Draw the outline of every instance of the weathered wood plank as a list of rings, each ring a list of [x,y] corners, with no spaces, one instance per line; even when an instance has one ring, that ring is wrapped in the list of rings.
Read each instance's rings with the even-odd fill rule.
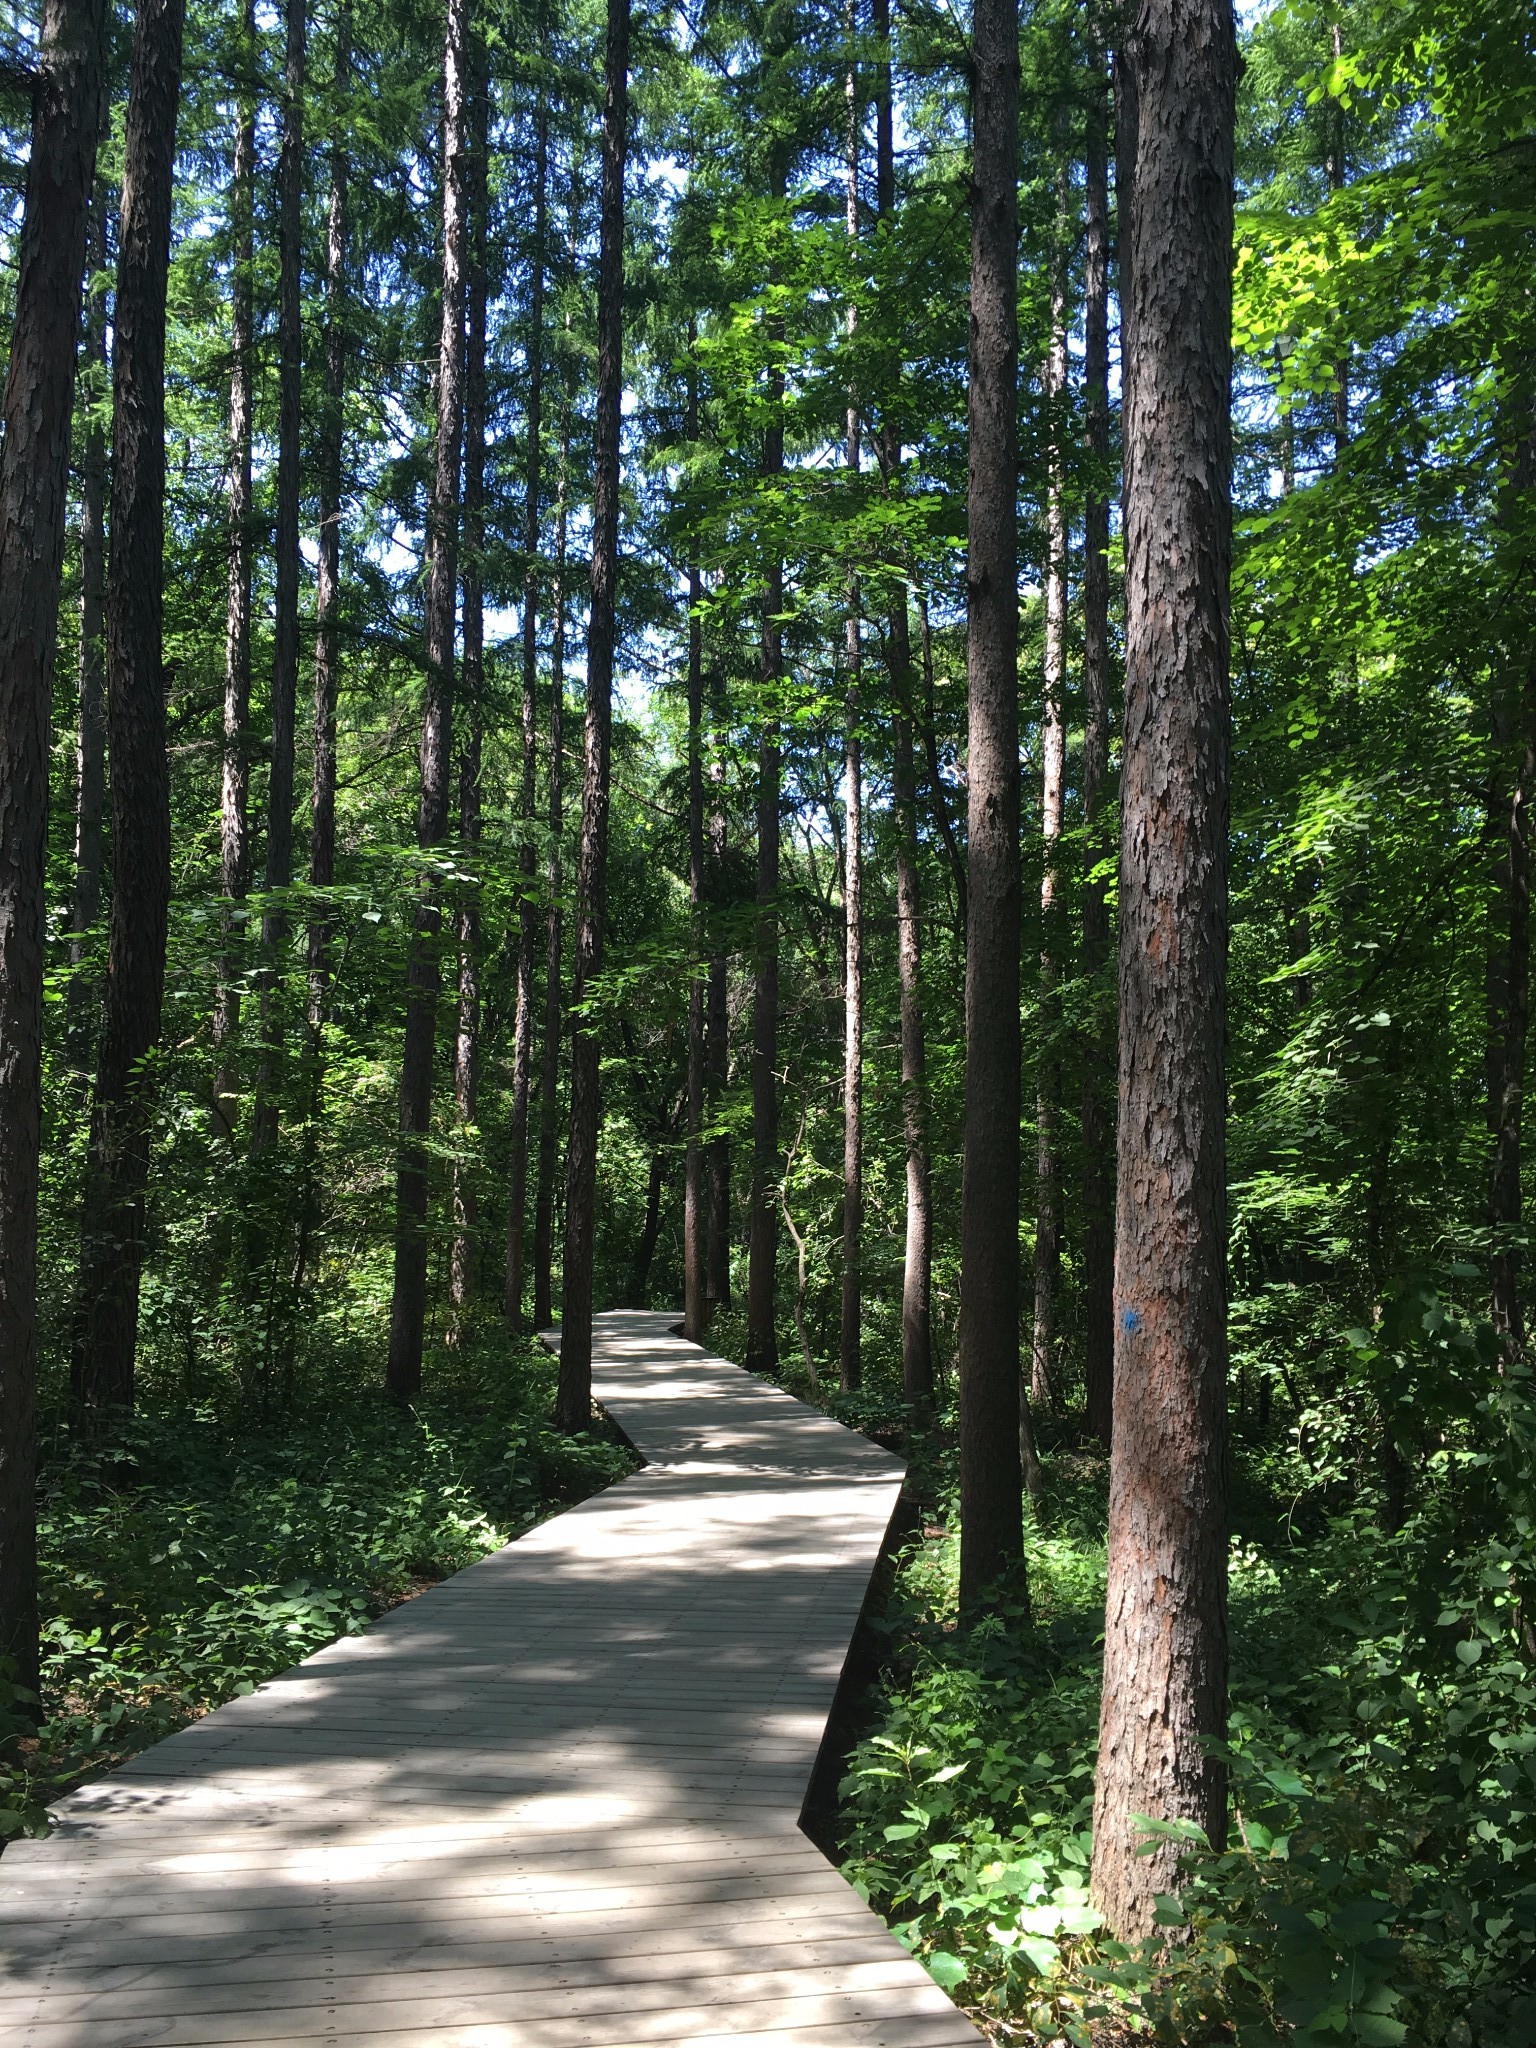
[[[31,2048],[415,2048],[647,2048],[657,2043],[774,2048],[965,2048],[980,2036],[805,1839],[795,1821],[902,1472],[878,1447],[673,1335],[664,1316],[617,1314],[598,1319],[593,1360],[599,1398],[647,1459],[648,1467],[185,1731],[63,1803],[50,1840],[15,1845],[0,1862],[0,2037]]]

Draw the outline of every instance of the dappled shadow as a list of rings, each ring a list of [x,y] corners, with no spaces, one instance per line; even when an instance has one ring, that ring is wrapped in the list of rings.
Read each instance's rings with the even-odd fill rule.
[[[31,2048],[126,2048],[150,2043],[427,2041],[475,2048],[730,2040],[901,2048],[976,2041],[976,2034],[796,1827],[797,1816],[900,1476],[894,1460],[798,1402],[671,1337],[664,1316],[600,1318],[597,1393],[650,1462],[646,1468],[169,1740],[67,1801],[47,1843],[15,1845],[0,1863],[0,2030]]]

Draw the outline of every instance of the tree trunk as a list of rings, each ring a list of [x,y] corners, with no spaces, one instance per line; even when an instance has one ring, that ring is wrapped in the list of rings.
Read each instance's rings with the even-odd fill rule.
[[[1536,664],[1516,636],[1495,688],[1488,826],[1493,858],[1493,909],[1490,921],[1487,1114],[1492,1150],[1487,1208],[1493,1239],[1490,1276],[1490,1318],[1511,1355],[1523,1345],[1525,1329],[1520,1291],[1521,1153],[1526,1042],[1529,1014],[1531,807],[1536,791]],[[1518,533],[1520,509],[1536,477],[1536,433],[1527,433],[1516,449],[1500,495],[1500,525]],[[1505,580],[1508,590],[1522,587],[1526,565],[1517,561]]]
[[[902,1292],[902,1374],[904,1399],[921,1423],[931,1415],[934,1395],[931,1335],[931,1199],[927,1125],[926,1050],[921,984],[922,937],[917,816],[917,778],[913,738],[915,686],[910,639],[908,588],[903,583],[887,610],[886,647],[892,704],[892,805],[896,830],[897,961],[899,996],[903,1121],[906,1156],[906,1226]],[[893,230],[896,203],[893,86],[889,0],[873,0],[873,28],[877,52],[876,99],[876,204],[882,229]],[[886,489],[896,494],[901,488],[902,438],[893,400],[881,425],[880,460]],[[888,368],[893,390],[900,366],[894,359]]]
[[[683,1336],[701,1345],[708,1328],[709,1306],[706,1293],[707,1209],[703,1131],[705,1095],[705,988],[699,972],[704,923],[705,875],[702,744],[703,714],[702,575],[696,561],[689,564],[687,682],[687,805],[691,944],[689,956],[683,1266],[684,1272]],[[691,360],[688,375],[688,438],[693,442],[698,436],[697,369]]]
[[[1083,1041],[1081,1094],[1085,1406],[1088,1428],[1108,1447],[1112,1428],[1113,1315],[1113,1190],[1112,1117],[1106,1078],[1115,1072],[1117,1031],[1113,993],[1102,988],[1109,947],[1108,885],[1094,875],[1111,852],[1105,789],[1108,773],[1110,722],[1109,588],[1108,265],[1106,82],[1096,41],[1092,46],[1095,69],[1088,103],[1085,161],[1086,260],[1085,289],[1085,356],[1086,426],[1090,472],[1084,512],[1083,638],[1085,879],[1083,891],[1082,970],[1089,992],[1088,1028]]]
[[[307,1026],[308,1107],[299,1242],[295,1263],[296,1285],[302,1286],[312,1258],[318,1206],[316,1145],[323,1090],[324,1028],[330,995],[330,939],[335,920],[323,897],[334,886],[337,764],[337,710],[340,664],[340,539],[342,516],[344,416],[348,346],[347,294],[350,236],[347,150],[338,135],[329,149],[329,193],[327,211],[324,364],[318,455],[319,512],[309,881],[318,898],[309,918]],[[345,0],[336,19],[333,94],[338,120],[350,94],[352,80],[351,7]]]
[[[728,1306],[731,1299],[731,1202],[730,1139],[723,1131],[710,1138],[706,1158],[708,1205],[706,1296],[711,1307]],[[716,920],[723,905],[727,833],[724,748],[728,717],[724,676],[717,667],[712,676],[710,694],[710,756],[708,770],[711,794],[708,834],[708,879]],[[717,930],[711,935],[705,1020],[705,1072],[707,1099],[717,1109],[729,1077],[728,959]]]
[[[1226,1728],[1226,1402],[1225,996],[1227,919],[1229,572],[1231,539],[1230,316],[1235,39],[1231,9],[1215,0],[1175,9],[1169,0],[1144,0],[1131,43],[1140,100],[1131,232],[1134,366],[1126,415],[1127,662],[1119,900],[1121,1021],[1115,1319],[1115,1392],[1103,1694],[1093,1836],[1093,1891],[1116,1937],[1134,1941],[1152,1932],[1155,1896],[1175,1888],[1178,1841],[1138,1854],[1136,1816],[1196,1822],[1219,1849],[1225,1834],[1225,1772],[1208,1747]]]
[[[862,1384],[862,1269],[863,1179],[862,1166],[863,1050],[863,931],[862,900],[863,784],[860,722],[862,649],[858,579],[848,578],[845,641],[847,680],[845,719],[843,904],[844,908],[844,1076],[843,1261],[840,1325],[840,1386],[847,1392]],[[856,65],[850,62],[845,84],[847,129],[846,231],[851,243],[858,237],[858,184],[861,124]],[[861,469],[860,422],[856,392],[850,389],[846,415],[846,462],[856,479]],[[847,0],[850,49],[857,31],[857,0]],[[848,305],[845,325],[850,344],[856,332],[856,307]]]
[[[473,36],[467,184],[468,236],[462,538],[460,577],[462,620],[461,695],[467,721],[460,770],[460,835],[470,879],[460,884],[457,909],[458,999],[454,1055],[454,1096],[458,1140],[453,1169],[453,1236],[450,1254],[450,1340],[461,1346],[469,1340],[477,1271],[479,1232],[476,1144],[480,1055],[480,904],[477,871],[480,859],[482,746],[485,717],[483,570],[487,390],[486,385],[489,84],[483,42]],[[523,1107],[526,1150],[526,1082]]]
[[[1058,175],[1058,215],[1051,283],[1051,331],[1043,386],[1049,433],[1046,497],[1045,632],[1042,710],[1042,844],[1040,993],[1037,1030],[1037,1138],[1033,1332],[1028,1400],[1038,1405],[1058,1403],[1055,1381],[1055,1311],[1060,1262],[1061,1230],[1058,1146],[1059,1098],[1059,866],[1064,813],[1066,753],[1065,701],[1068,586],[1066,489],[1062,417],[1067,398],[1066,238],[1069,230],[1070,183],[1064,168]]]
[[[77,1424],[99,1412],[132,1408],[154,1079],[148,1063],[160,1033],[170,889],[170,823],[162,646],[165,449],[164,417],[166,304],[176,127],[183,45],[183,0],[143,0],[136,24],[125,137],[125,169],[114,319],[114,409],[107,617],[108,702],[113,870],[107,979],[83,1214],[71,1396]]]
[[[452,774],[452,723],[461,441],[463,409],[466,206],[466,101],[470,0],[447,0],[443,76],[441,316],[433,481],[428,523],[425,619],[425,686],[420,751],[419,847],[430,854],[447,834]],[[419,892],[408,952],[408,996],[401,1070],[393,1287],[387,1382],[392,1397],[409,1400],[420,1387],[427,1287],[429,1178],[427,1153],[440,981],[439,944],[442,914],[438,887],[428,880]]]
[[[961,947],[966,946],[968,925],[968,884],[965,856],[960,849],[949,807],[948,793],[940,770],[937,743],[935,681],[930,613],[927,591],[919,592],[919,612],[924,688],[924,712],[922,727],[932,813],[943,844],[955,896],[956,920]]]
[[[13,1660],[17,1682],[35,1693],[38,1675],[36,1552],[36,1304],[49,734],[53,675],[68,503],[71,423],[87,219],[95,165],[104,32],[102,0],[47,0],[42,18],[0,455],[0,1654]]]
[[[777,556],[769,562],[760,620],[761,725],[756,808],[757,854],[753,1027],[751,1062],[753,1165],[749,1220],[747,1326],[744,1364],[749,1372],[772,1373],[777,1369],[776,1294],[780,1166],[778,1122],[777,1038],[778,1034],[780,817],[782,767],[777,702],[782,670],[783,562]],[[760,475],[771,483],[784,468],[783,371],[775,349],[766,381],[770,422],[764,433]],[[771,197],[782,202],[788,180],[782,161],[776,158],[769,171]],[[769,316],[770,344],[782,337],[782,320]]]
[[[80,457],[80,544],[81,582],[76,813],[73,886],[70,910],[70,977],[66,1015],[66,1052],[71,1067],[84,1078],[93,1052],[99,993],[94,977],[87,974],[88,935],[100,913],[103,863],[105,788],[105,678],[104,649],[106,448],[104,434],[94,402],[85,427]],[[108,192],[98,179],[90,202],[85,257],[88,296],[81,373],[92,400],[98,402],[109,389],[106,306],[101,279],[106,265]],[[101,94],[104,115],[108,95]]]
[[[302,277],[304,158],[303,128],[308,0],[286,0],[283,132],[279,160],[279,274],[278,329],[279,385],[273,663],[270,708],[272,728],[264,886],[269,895],[292,887],[296,712],[299,655],[302,351]],[[283,954],[290,929],[286,909],[280,906],[264,913],[262,934],[263,964],[260,1010],[261,1061],[252,1131],[253,1154],[269,1149],[277,1137],[284,1028]]]
[[[550,695],[548,910],[546,920],[546,965],[544,1033],[541,1051],[540,1128],[534,1258],[534,1328],[546,1331],[554,1321],[552,1280],[558,1141],[558,1094],[562,1025],[561,987],[563,956],[562,862],[565,627],[564,602],[567,532],[566,494],[569,451],[569,404],[562,411],[556,505],[556,552],[550,598],[552,637]]]
[[[253,0],[245,0],[242,17],[238,106],[230,200],[231,254],[231,357],[226,489],[228,548],[220,831],[221,877],[221,951],[212,1028],[215,1068],[213,1121],[227,1139],[233,1137],[238,1115],[238,1081],[232,1064],[241,1008],[237,946],[244,929],[243,903],[249,891],[251,861],[248,820],[250,757],[249,727],[252,577],[252,425],[254,372],[253,195],[256,140],[256,30]]]
[[[662,1199],[665,1187],[668,1156],[666,1137],[653,1149],[648,1171],[646,1204],[640,1236],[637,1242],[633,1263],[630,1290],[630,1302],[636,1309],[649,1307],[649,1281],[660,1230]]]
[[[618,565],[621,403],[623,384],[624,178],[627,149],[629,0],[608,0],[603,121],[595,465],[583,792],[573,996],[578,1015],[603,962],[609,817],[612,686]],[[568,1433],[587,1429],[591,1419],[591,1348],[596,1220],[596,1177],[600,1119],[600,1033],[593,1019],[582,1018],[573,1034],[571,1118],[567,1157],[567,1205],[561,1345],[556,1421]]]
[[[968,543],[969,830],[964,1145],[961,1228],[960,1467],[962,1509],[961,1605],[973,1613],[1021,1555],[1019,1346],[1020,877],[1016,566],[1017,200],[1018,50],[1015,0],[976,0],[973,31]]]
[[[534,252],[530,301],[528,346],[527,459],[524,511],[525,576],[522,627],[522,749],[519,926],[509,1166],[508,1221],[505,1278],[505,1315],[512,1327],[521,1327],[524,1290],[526,1200],[534,1002],[534,967],[539,921],[536,893],[537,849],[534,833],[537,805],[537,612],[539,589],[539,522],[541,491],[541,434],[548,155],[547,110],[541,102],[536,128]]]

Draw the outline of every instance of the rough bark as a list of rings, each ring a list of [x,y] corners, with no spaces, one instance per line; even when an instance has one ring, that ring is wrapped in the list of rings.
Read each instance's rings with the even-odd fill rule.
[[[106,305],[101,282],[107,259],[107,218],[110,201],[105,185],[97,181],[90,204],[86,240],[85,269],[88,291],[81,373],[89,406],[80,451],[80,573],[81,581],[74,868],[70,911],[70,976],[66,1016],[66,1050],[70,1065],[84,1077],[93,1051],[99,993],[94,976],[85,972],[89,934],[100,915],[104,841],[106,742],[104,650],[106,443],[99,407],[109,388]],[[107,94],[100,94],[104,112]]]
[[[1018,47],[1015,0],[976,0],[972,56],[972,180],[968,416],[969,454],[967,591],[969,743],[966,1059],[961,1237],[961,1327],[959,1350],[962,1609],[974,1612],[1021,1555],[1019,1274],[1020,920],[1016,496]]]
[[[561,982],[563,954],[562,866],[565,627],[564,597],[567,537],[566,491],[569,450],[569,406],[562,410],[556,504],[555,561],[549,597],[552,636],[549,721],[548,818],[549,836],[544,1029],[541,1050],[539,1154],[534,1243],[534,1328],[544,1331],[553,1323],[553,1259],[558,1142],[558,1096],[562,1027]]]
[[[466,243],[466,137],[469,0],[447,0],[443,73],[441,309],[433,479],[428,519],[425,619],[425,684],[420,749],[419,848],[430,857],[447,835],[452,779],[452,728],[464,360],[464,291]],[[426,1137],[429,1129],[440,977],[441,900],[436,884],[427,879],[419,891],[408,950],[408,994],[401,1068],[393,1287],[387,1382],[392,1397],[408,1400],[420,1386],[427,1288],[429,1177]]]
[[[619,544],[620,435],[623,362],[624,190],[628,119],[629,0],[607,0],[597,340],[597,405],[583,791],[573,995],[578,1012],[602,966],[606,899],[610,783],[611,705]],[[567,1203],[561,1347],[555,1419],[569,1433],[588,1428],[591,1417],[591,1346],[598,1140],[600,1127],[600,1036],[594,1021],[583,1019],[573,1034],[571,1116],[567,1155]]]
[[[1107,789],[1110,725],[1109,580],[1108,562],[1109,508],[1107,83],[1095,48],[1095,72],[1088,101],[1085,161],[1085,360],[1086,434],[1090,471],[1084,511],[1083,624],[1084,741],[1082,778],[1086,868],[1082,904],[1082,971],[1089,990],[1088,1024],[1083,1044],[1081,1093],[1085,1410],[1089,1429],[1108,1447],[1112,1428],[1113,1313],[1113,1131],[1108,1079],[1116,1069],[1116,1014],[1113,996],[1101,990],[1109,949],[1108,886],[1094,874],[1111,852]]]
[[[1131,224],[1134,361],[1126,420],[1127,659],[1119,899],[1121,1016],[1115,1314],[1115,1395],[1103,1697],[1094,1821],[1093,1891],[1115,1935],[1132,1940],[1152,1931],[1155,1896],[1175,1886],[1177,1841],[1138,1856],[1136,1815],[1197,1823],[1219,1847],[1225,1834],[1225,1773],[1207,1745],[1225,1729],[1226,1643],[1225,1411],[1226,1383],[1225,1018],[1229,713],[1228,590],[1231,540],[1230,311],[1235,33],[1225,0],[1142,0],[1130,41],[1140,100]]]
[[[18,1682],[33,1691],[37,1683],[36,1484],[36,1302],[49,732],[59,599],[67,519],[71,423],[87,219],[95,164],[104,23],[101,0],[47,0],[40,25],[38,67],[0,450],[0,1654],[12,1660]]]
[[[534,1016],[534,965],[539,933],[539,909],[536,893],[537,738],[538,734],[537,646],[544,308],[546,253],[548,135],[547,111],[541,103],[536,122],[534,249],[528,331],[527,465],[524,506],[525,575],[522,626],[522,759],[520,807],[523,828],[519,849],[520,884],[511,1126],[509,1139],[508,1216],[505,1276],[505,1315],[514,1328],[521,1325],[525,1280],[525,1235],[529,1118]]]
[[[103,1411],[132,1407],[154,1081],[150,1060],[160,1035],[170,888],[170,825],[162,645],[165,451],[164,360],[174,156],[183,44],[183,0],[143,0],[136,23],[125,134],[125,163],[114,318],[114,407],[107,599],[107,652],[113,879],[107,975],[83,1215],[71,1397],[77,1424]]]
[[[212,1027],[215,1067],[214,1120],[227,1139],[233,1136],[238,1113],[238,1082],[232,1062],[241,1009],[237,948],[250,881],[249,803],[252,562],[252,424],[254,369],[253,200],[256,142],[256,31],[253,0],[245,0],[239,53],[238,110],[229,201],[231,240],[230,314],[230,385],[225,488],[228,545],[220,820],[221,951]]]
[[[309,0],[286,0],[282,141],[279,155],[278,442],[274,560],[273,661],[270,700],[272,733],[263,886],[268,894],[289,890],[293,880],[295,736],[299,657],[300,518],[302,444],[302,288],[305,78]],[[290,928],[286,910],[279,902],[263,916],[260,1015],[261,1062],[253,1119],[252,1148],[257,1154],[270,1146],[277,1136],[284,1029],[282,959]]]
[[[1034,1310],[1028,1399],[1038,1405],[1058,1402],[1055,1380],[1055,1313],[1061,1249],[1059,1134],[1060,919],[1058,905],[1065,788],[1066,750],[1065,702],[1068,587],[1066,486],[1062,415],[1067,396],[1066,247],[1070,185],[1064,170],[1058,176],[1058,220],[1051,280],[1051,328],[1043,385],[1049,428],[1046,489],[1045,632],[1041,725],[1042,769],[1041,818],[1041,939],[1036,1088],[1036,1227],[1034,1253]]]
[[[453,1234],[449,1260],[450,1340],[461,1346],[468,1341],[476,1286],[479,1238],[479,1210],[475,1151],[480,1065],[480,896],[476,872],[481,852],[482,758],[485,709],[483,586],[482,559],[485,527],[488,172],[488,89],[483,44],[474,38],[467,183],[468,234],[462,534],[460,581],[462,632],[460,696],[464,711],[464,736],[459,779],[459,832],[468,879],[459,884],[456,910],[458,967],[457,1014],[454,1048],[454,1095],[457,1136],[452,1185]],[[523,1113],[525,1154],[527,1109],[525,1082]]]

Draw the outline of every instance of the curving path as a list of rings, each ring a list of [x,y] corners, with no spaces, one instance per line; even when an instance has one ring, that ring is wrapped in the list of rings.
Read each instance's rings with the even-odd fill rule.
[[[667,2042],[728,2048],[974,2048],[980,2037],[797,1828],[800,1806],[901,1476],[901,1466],[866,1440],[672,1334],[669,1315],[614,1313],[596,1319],[593,1378],[599,1399],[648,1460],[647,1467],[177,1735],[62,1803],[49,1840],[14,1844],[0,1860],[0,2041],[16,2048],[188,2048],[243,2042],[319,2048],[628,2048]]]

